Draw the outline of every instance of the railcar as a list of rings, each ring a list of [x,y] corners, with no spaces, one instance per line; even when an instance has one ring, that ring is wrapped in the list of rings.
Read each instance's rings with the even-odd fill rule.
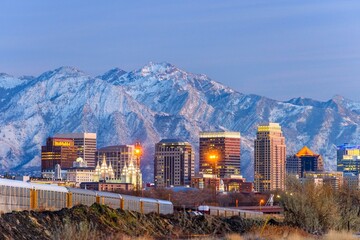
[[[33,201],[32,201],[34,205],[33,208],[43,210],[41,209],[55,210],[59,210],[68,206],[67,201],[67,199],[68,189],[64,187],[46,184],[34,184],[30,183],[34,197]]]
[[[67,188],[68,190],[68,201],[67,199],[68,205],[66,206],[70,208],[72,207],[81,204],[88,206],[90,206],[94,203],[96,202],[96,194],[94,191],[76,188]]]
[[[123,202],[121,195],[119,194],[109,192],[95,191],[96,197],[97,195],[97,201],[95,202],[106,205],[114,209],[118,209],[119,208],[124,209],[123,207],[122,200]]]
[[[37,184],[5,179],[0,179],[0,213],[4,213],[13,211],[30,210],[58,210],[66,207],[69,208],[81,204],[90,206],[94,203],[104,204],[115,209],[119,208],[124,210],[135,211],[142,213],[147,213],[154,212],[164,214],[169,214],[173,213],[173,204],[169,201],[137,197],[113,193],[58,186],[46,184]]]
[[[157,200],[159,204],[159,206],[158,213],[161,214],[172,214],[174,210],[174,208],[172,202],[168,201],[161,200]]]
[[[5,179],[0,179],[0,212],[4,213],[13,211],[22,210],[28,210],[32,209],[31,202],[32,195],[33,191],[32,190],[32,186],[28,183],[18,181],[14,181]]]
[[[242,210],[234,208],[217,207],[213,206],[199,206],[199,211],[202,212],[206,213],[210,215],[219,216],[229,217],[230,216],[240,216],[246,218],[259,218],[263,217],[263,213],[261,212],[254,211]],[[206,211],[203,210],[206,209]]]
[[[159,211],[159,204],[157,200],[148,198],[141,198],[139,199],[140,203],[140,212],[145,213],[155,212],[158,213]]]

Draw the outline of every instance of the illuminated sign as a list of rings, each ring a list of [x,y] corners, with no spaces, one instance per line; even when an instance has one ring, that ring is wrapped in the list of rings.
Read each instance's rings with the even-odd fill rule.
[[[66,147],[71,146],[71,142],[65,141],[54,141],[53,144],[53,146],[59,146]]]

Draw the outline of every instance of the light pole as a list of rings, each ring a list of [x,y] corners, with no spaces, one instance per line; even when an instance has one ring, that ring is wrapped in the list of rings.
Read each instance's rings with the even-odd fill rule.
[[[140,159],[142,155],[142,148],[139,142],[138,141],[135,145],[135,148],[134,153],[136,157],[136,164],[138,169],[136,169],[136,191],[140,192],[139,191],[141,190],[140,175]]]
[[[261,199],[259,203],[260,207],[260,212],[261,210],[261,208],[262,204],[266,201],[263,199]]]

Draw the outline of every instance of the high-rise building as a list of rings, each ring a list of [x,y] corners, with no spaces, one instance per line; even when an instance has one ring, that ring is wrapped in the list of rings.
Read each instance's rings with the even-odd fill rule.
[[[195,174],[195,157],[194,152],[190,143],[179,140],[173,139],[164,139],[155,145],[154,171],[155,185],[157,187],[163,187],[190,185],[191,179]]]
[[[241,168],[240,165],[240,132],[200,132],[199,153],[200,171],[205,174],[211,174],[216,175],[221,178],[226,177],[230,175],[240,175]]]
[[[290,175],[294,175],[298,177],[302,178],[304,174],[304,172],[313,172],[324,171],[324,167],[323,160],[320,154],[317,154],[310,150],[308,147],[304,146],[298,153],[292,156],[289,156],[286,161],[286,174]]]
[[[90,167],[95,167],[95,154],[97,146],[96,143],[96,133],[65,133],[61,134],[56,134],[55,137],[72,139],[74,140],[74,144],[77,148],[77,156],[82,158],[83,160],[87,162],[89,168]]]
[[[42,146],[41,155],[41,172],[55,172],[55,167],[58,163],[61,168],[65,170],[72,167],[73,162],[77,159],[77,152],[76,154],[77,149],[74,145],[74,141],[72,139],[64,138],[55,138],[49,137],[46,142],[46,146]]]
[[[337,147],[337,171],[340,171],[346,173],[353,173],[357,175],[359,174],[360,170],[360,146],[358,145],[351,145],[347,143],[344,144]]]
[[[125,165],[129,166],[131,161],[134,160],[135,162],[135,146],[133,145],[118,145],[114,146],[110,146],[101,148],[97,150],[96,155],[96,161],[100,163],[104,154],[106,157],[107,162],[111,163],[112,166],[115,174],[115,179],[120,179],[121,177],[122,171]]]
[[[281,126],[277,123],[269,123],[269,124],[258,125],[257,135],[254,144],[254,176],[255,190],[261,192],[268,191],[285,188],[285,171],[286,151],[285,138],[282,133]]]

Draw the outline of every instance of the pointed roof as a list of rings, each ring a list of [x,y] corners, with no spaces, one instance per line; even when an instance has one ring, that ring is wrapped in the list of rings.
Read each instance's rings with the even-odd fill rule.
[[[306,146],[304,146],[296,155],[297,157],[308,156],[318,156],[318,154],[317,154],[312,151]]]

